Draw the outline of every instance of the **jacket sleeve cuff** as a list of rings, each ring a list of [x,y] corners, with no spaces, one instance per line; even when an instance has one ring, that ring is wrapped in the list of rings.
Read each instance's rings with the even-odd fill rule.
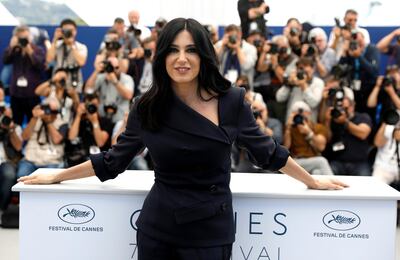
[[[112,178],[107,172],[105,163],[104,165],[104,154],[102,151],[101,153],[95,154],[90,155],[89,157],[93,166],[94,172],[95,170],[95,175],[103,182],[107,180]]]
[[[281,168],[285,166],[289,156],[289,151],[283,146],[282,146],[275,141],[276,148],[272,158],[270,160],[270,164],[265,167],[269,169],[270,170],[277,171],[281,169]]]

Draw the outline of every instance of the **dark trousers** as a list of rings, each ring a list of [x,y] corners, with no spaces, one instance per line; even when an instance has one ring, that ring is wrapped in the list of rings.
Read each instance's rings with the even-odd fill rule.
[[[28,123],[32,116],[32,111],[35,106],[40,103],[40,98],[38,97],[31,97],[23,98],[15,97],[11,96],[10,100],[12,112],[13,114],[13,120],[16,124],[21,125],[22,125],[24,118],[24,116],[27,116],[27,121]]]
[[[11,188],[16,182],[16,167],[12,164],[8,162],[5,162],[0,165],[0,210],[5,210],[9,204],[12,192],[11,193]]]
[[[361,176],[371,176],[371,171],[368,162],[350,162],[336,161],[334,160],[329,162],[332,170],[335,175],[342,175]]]
[[[232,244],[214,247],[198,248],[182,248],[171,245],[154,239],[144,234],[138,230],[137,235],[138,260],[205,260],[229,260],[231,256]]]

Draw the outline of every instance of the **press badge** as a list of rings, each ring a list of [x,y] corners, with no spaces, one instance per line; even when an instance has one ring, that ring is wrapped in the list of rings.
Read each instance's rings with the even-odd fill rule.
[[[101,152],[99,148],[100,147],[95,146],[91,145],[93,146],[90,146],[89,151],[90,154],[96,154]]]
[[[15,84],[19,87],[27,87],[28,85],[28,80],[23,76],[19,77],[17,80],[17,84]]]
[[[352,89],[355,91],[359,91],[361,88],[361,80],[353,80],[352,83]]]
[[[345,146],[343,142],[336,142],[338,143],[334,143],[332,146],[332,149],[334,152],[341,151],[345,149]]]

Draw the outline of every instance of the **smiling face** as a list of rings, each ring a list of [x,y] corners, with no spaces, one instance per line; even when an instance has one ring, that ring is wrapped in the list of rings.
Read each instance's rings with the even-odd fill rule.
[[[200,67],[200,58],[199,56],[191,34],[187,31],[183,30],[176,36],[170,47],[170,49],[165,61],[166,65],[166,69],[171,81],[171,86],[188,85],[194,84],[193,85],[197,86]]]

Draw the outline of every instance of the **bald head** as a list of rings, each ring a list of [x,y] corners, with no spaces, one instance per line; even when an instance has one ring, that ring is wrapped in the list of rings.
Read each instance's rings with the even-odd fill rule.
[[[139,23],[140,17],[140,13],[136,10],[131,10],[128,14],[128,18],[131,24],[137,25]]]

